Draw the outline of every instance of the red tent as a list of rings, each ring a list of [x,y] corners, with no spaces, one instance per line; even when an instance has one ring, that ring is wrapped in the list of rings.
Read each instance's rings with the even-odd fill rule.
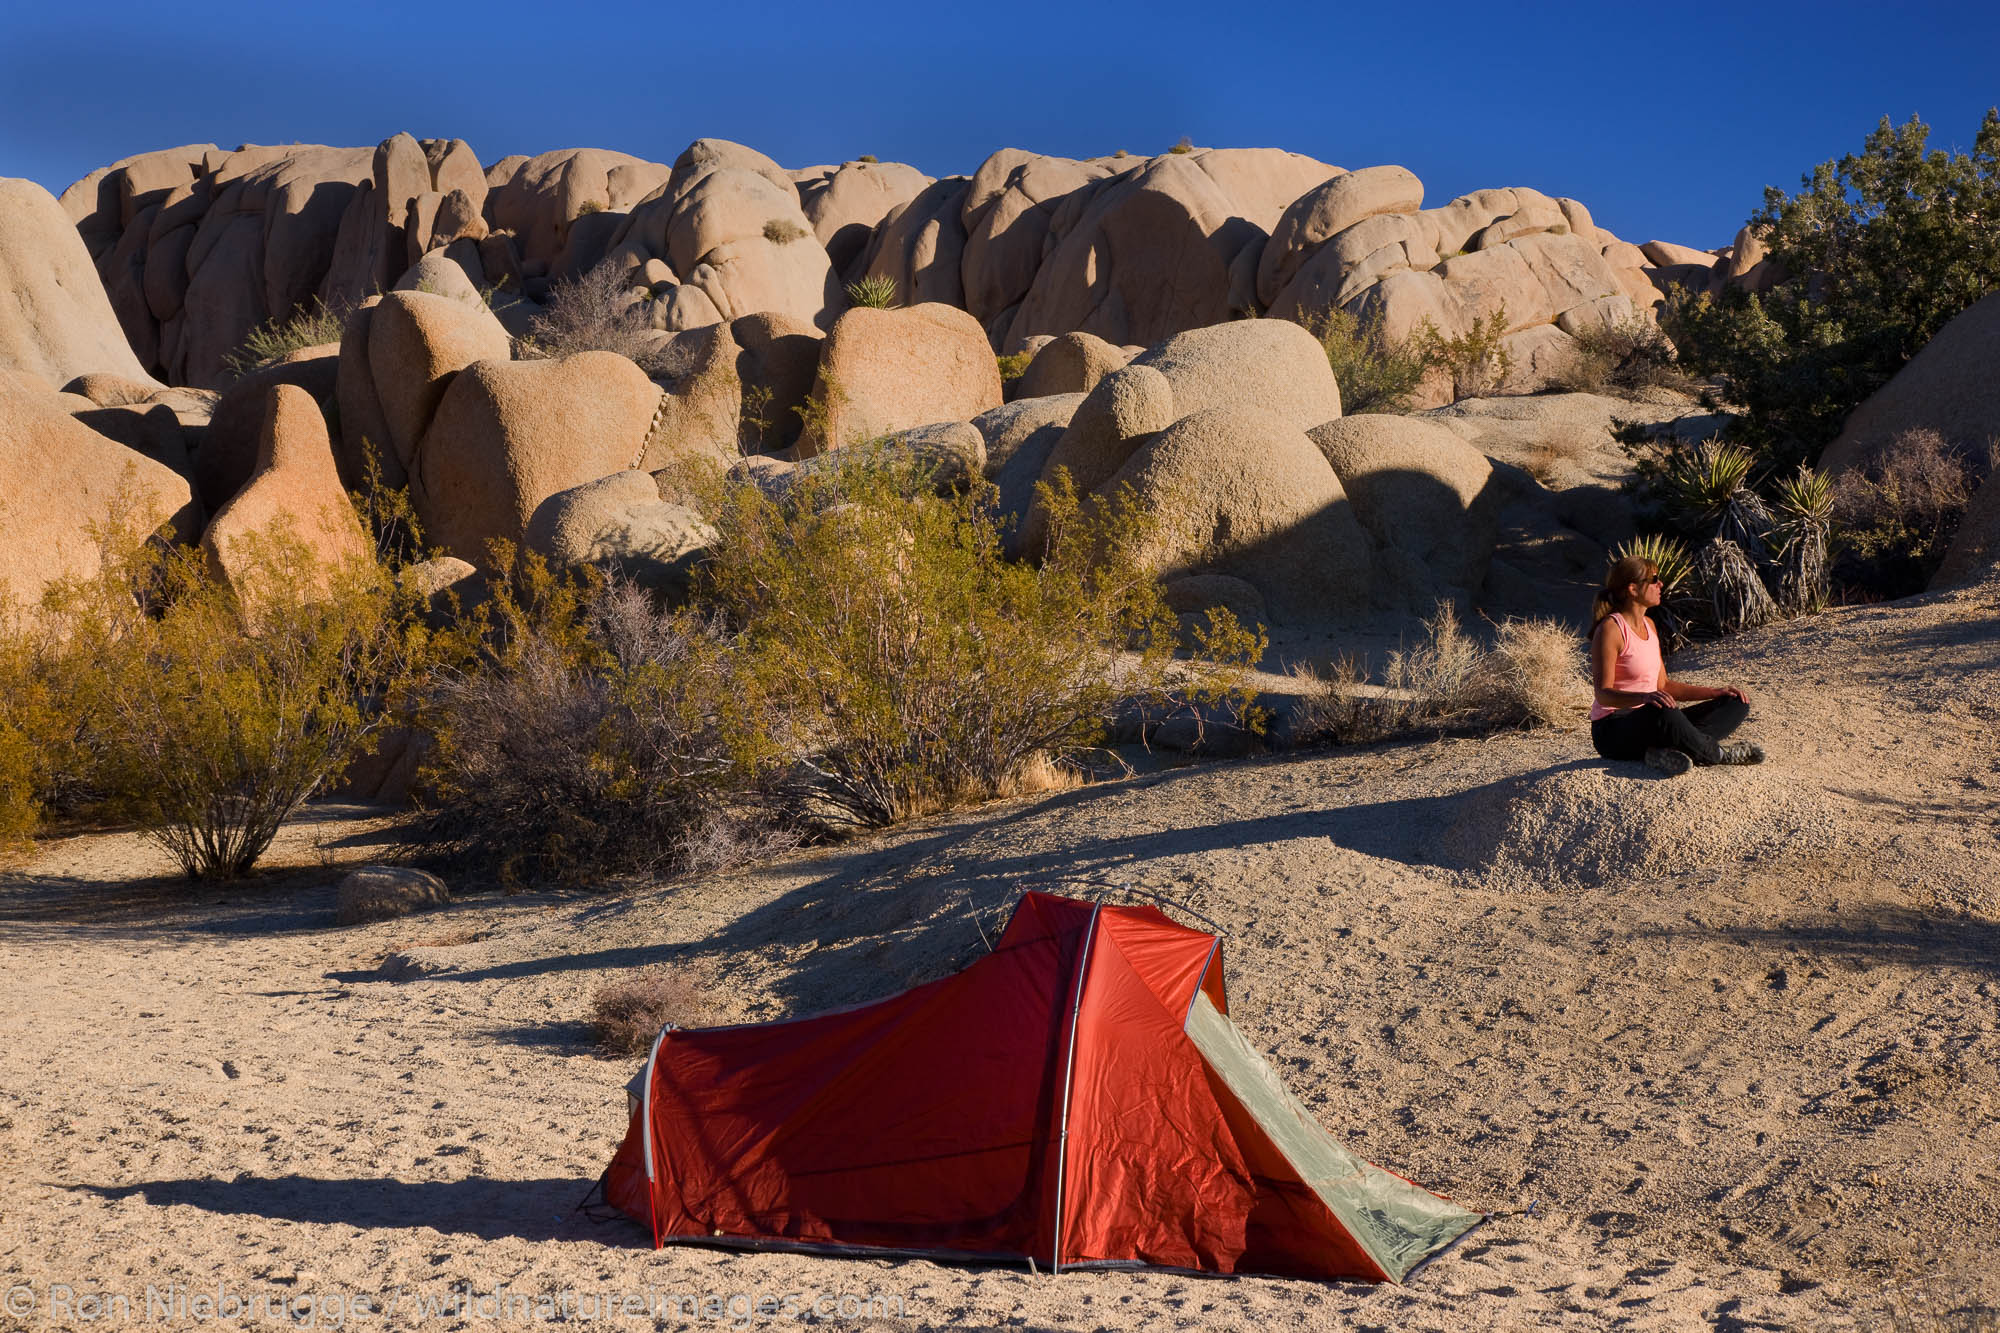
[[[1399,1281],[1482,1219],[1337,1146],[1226,1018],[1219,940],[1148,907],[1102,905],[1027,892],[992,953],[959,973],[867,1005],[771,1024],[660,1033],[641,1079],[628,1135],[605,1175],[607,1200],[651,1229],[655,1240],[1039,1262],[1050,1268],[1142,1264],[1216,1272]]]

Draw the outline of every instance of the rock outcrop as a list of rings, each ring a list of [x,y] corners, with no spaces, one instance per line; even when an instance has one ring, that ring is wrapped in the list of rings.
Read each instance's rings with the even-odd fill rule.
[[[0,369],[0,473],[9,479],[0,501],[0,600],[32,605],[51,583],[67,578],[90,578],[100,569],[101,548],[93,531],[117,522],[142,537],[169,523],[184,540],[199,531],[200,510],[187,480],[164,465],[95,432],[71,417],[59,395],[37,380]]]
[[[453,376],[422,439],[411,474],[412,500],[429,539],[448,553],[485,568],[489,563],[489,543],[500,539],[520,546],[535,510],[552,495],[638,465],[662,393],[633,363],[612,353],[591,351],[559,360],[474,362]]]
[[[798,450],[804,456],[904,429],[944,421],[965,421],[1003,402],[997,363],[978,325],[961,309],[934,303],[893,310],[853,308],[839,318],[823,344],[814,398],[820,409],[799,437]]]
[[[85,375],[106,375],[151,390],[161,387],[147,372],[130,346],[94,269],[82,236],[59,201],[31,181],[0,177],[0,370],[25,372],[54,387]]]
[[[339,566],[369,559],[374,549],[359,523],[338,472],[321,407],[311,394],[296,385],[279,383],[265,390],[255,469],[241,489],[213,515],[201,539],[212,569],[248,604],[265,594],[258,581],[270,572],[266,562],[278,553],[259,547],[275,535],[298,543],[309,555],[319,588],[328,588]]]
[[[1863,465],[1899,435],[1910,430],[1933,430],[1960,449],[1981,451],[2000,438],[2000,310],[2000,291],[1987,295],[1950,321],[1885,385],[1852,412],[1838,437],[1824,449],[1818,464],[1821,470],[1836,474]]]

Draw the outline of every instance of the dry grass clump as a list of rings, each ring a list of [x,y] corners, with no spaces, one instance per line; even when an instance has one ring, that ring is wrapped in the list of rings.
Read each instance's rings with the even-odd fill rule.
[[[1587,437],[1573,432],[1544,437],[1538,440],[1530,452],[1526,464],[1527,470],[1545,486],[1552,486],[1562,478],[1566,464],[1575,464],[1590,453],[1593,446]]]
[[[1325,676],[1301,664],[1290,671],[1304,694],[1293,719],[1295,744],[1355,744],[1425,733],[1458,732],[1481,733],[1512,727],[1569,725],[1587,691],[1581,643],[1573,632],[1554,620],[1511,620],[1497,626],[1494,646],[1486,649],[1463,629],[1452,606],[1440,602],[1417,643],[1389,654],[1380,686],[1370,686],[1364,665],[1349,656],[1338,660]]]
[[[300,307],[287,316],[275,318],[253,329],[236,351],[225,356],[224,363],[231,375],[239,378],[261,367],[272,364],[295,352],[306,348],[340,343],[349,311],[344,307],[331,307],[316,296],[310,305]]]
[[[776,245],[786,245],[805,238],[811,234],[808,230],[792,220],[783,218],[774,218],[766,221],[762,229],[762,235],[769,242]]]
[[[590,1023],[600,1048],[606,1055],[624,1057],[647,1055],[659,1031],[669,1023],[682,1027],[698,1025],[692,1021],[701,1014],[703,1003],[699,988],[681,973],[657,969],[600,987],[592,997]]]
[[[634,361],[651,374],[664,374],[666,367],[656,364],[660,340],[651,326],[642,301],[634,301],[634,289],[628,287],[623,267],[608,261],[553,285],[545,309],[533,318],[526,335],[516,340],[515,353],[521,359],[557,359],[592,350],[610,351]]]

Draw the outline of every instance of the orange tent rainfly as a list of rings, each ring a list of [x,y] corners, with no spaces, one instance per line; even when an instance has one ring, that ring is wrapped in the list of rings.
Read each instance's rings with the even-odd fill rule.
[[[1482,1219],[1350,1153],[1331,1140],[1227,1018],[1218,938],[1177,924],[1154,908],[1102,905],[1032,892],[1024,895],[993,952],[957,974],[860,1007],[770,1024],[660,1033],[639,1084],[630,1130],[603,1180],[607,1201],[650,1228],[656,1245],[671,1241],[1036,1262],[1051,1268],[1148,1265],[1227,1273],[1401,1281]]]

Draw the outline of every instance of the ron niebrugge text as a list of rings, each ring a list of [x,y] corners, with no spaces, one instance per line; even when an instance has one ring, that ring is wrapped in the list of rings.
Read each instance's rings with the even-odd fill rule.
[[[899,1319],[905,1317],[903,1297],[876,1293],[688,1293],[650,1288],[634,1291],[589,1288],[528,1292],[497,1284],[484,1290],[462,1288],[439,1292],[400,1291],[375,1294],[242,1287],[227,1283],[200,1286],[182,1283],[150,1284],[137,1294],[88,1285],[53,1282],[45,1285],[17,1284],[7,1288],[0,1310],[18,1320],[40,1319],[63,1325],[146,1323],[196,1324],[205,1322],[268,1323],[307,1329],[339,1329],[358,1324],[419,1322],[436,1318],[521,1322],[680,1318],[742,1327],[762,1321],[866,1317]]]

